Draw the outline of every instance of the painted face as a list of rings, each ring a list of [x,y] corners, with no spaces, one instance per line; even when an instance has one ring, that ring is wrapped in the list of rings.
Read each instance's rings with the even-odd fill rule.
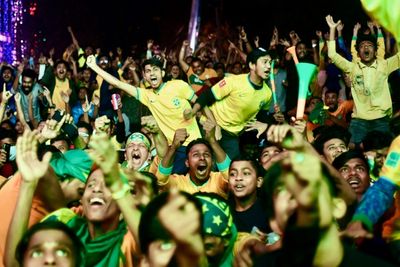
[[[66,68],[65,64],[61,63],[56,66],[56,77],[60,80],[64,80],[66,78],[67,74],[67,66]]]
[[[369,187],[370,185],[370,179],[368,166],[366,166],[363,160],[358,158],[353,158],[346,162],[339,170],[341,175],[350,185],[355,192],[356,192],[357,196],[362,196]]]
[[[236,198],[256,197],[257,192],[257,188],[261,187],[262,183],[262,177],[257,177],[257,172],[249,161],[234,161],[231,165],[229,173],[229,183],[230,189],[233,193]]]
[[[371,64],[376,58],[376,49],[371,41],[364,41],[360,43],[358,49],[358,53],[361,60],[364,64]]]
[[[255,66],[255,74],[261,78],[261,79],[266,80],[269,78],[271,67],[271,58],[268,54],[267,56],[265,56],[258,58],[256,63]]]
[[[325,96],[325,105],[329,107],[329,111],[335,111],[337,109],[338,105],[338,95],[335,93],[326,93]]]
[[[34,267],[38,266],[52,266],[69,267],[75,266],[75,257],[74,252],[73,243],[67,235],[61,231],[48,229],[36,232],[31,238],[26,252],[23,259],[23,266],[30,266]]]
[[[10,69],[5,69],[3,72],[2,77],[5,82],[9,82],[10,81],[12,77],[12,73]]]
[[[260,162],[264,169],[266,168],[266,166],[270,165],[269,162],[273,156],[278,154],[283,151],[282,150],[275,146],[268,146],[270,147],[266,147],[262,150],[260,158]]]
[[[188,155],[188,159],[186,160],[186,164],[189,168],[189,173],[192,179],[196,179],[202,181],[208,180],[211,171],[212,163],[212,153],[206,145],[202,144],[195,144],[191,149]]]
[[[118,208],[117,204],[112,198],[111,192],[109,190],[105,185],[103,173],[99,168],[91,173],[87,181],[84,193],[81,200],[84,214],[88,221],[94,223],[100,223],[109,221],[113,221],[119,217],[120,212]]]
[[[199,76],[204,72],[204,67],[202,62],[197,60],[191,63],[192,68],[194,73]]]
[[[153,89],[157,89],[162,83],[162,70],[158,66],[152,65],[146,65],[144,69],[144,77],[145,81],[147,81]]]
[[[130,143],[129,143],[125,150],[125,155],[128,162],[129,166],[133,167],[134,170],[139,170],[142,165],[149,159],[151,155],[148,148],[147,148],[143,142],[134,141]]]
[[[324,143],[323,148],[323,153],[328,163],[332,163],[335,158],[344,152],[346,152],[348,149],[346,145],[343,140],[337,138],[333,138]]]

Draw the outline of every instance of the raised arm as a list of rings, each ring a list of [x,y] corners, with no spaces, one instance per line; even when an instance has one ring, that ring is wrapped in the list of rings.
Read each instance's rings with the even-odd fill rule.
[[[138,95],[136,87],[129,84],[121,81],[112,75],[108,73],[102,69],[96,64],[96,60],[95,56],[92,55],[88,57],[86,62],[88,66],[89,67],[95,72],[99,75],[111,85],[122,90],[128,94],[136,98],[137,98]]]
[[[16,205],[8,232],[4,260],[5,266],[19,266],[15,258],[15,254],[18,242],[20,241],[25,231],[27,230],[31,207],[34,194],[40,179],[49,171],[49,164],[51,156],[51,153],[46,153],[41,162],[37,157],[37,151],[38,141],[35,135],[35,133],[25,129],[24,135],[17,140],[17,157],[16,159],[19,171],[22,177],[22,180]]]
[[[93,160],[101,169],[104,175],[104,180],[119,208],[129,229],[137,242],[139,242],[138,235],[138,230],[141,212],[135,208],[135,202],[133,197],[130,193],[130,186],[122,180],[120,176],[122,172],[121,171],[118,164],[118,155],[113,144],[106,133],[100,133],[92,136],[89,146],[91,149],[89,153],[90,156]]]
[[[80,48],[80,47],[78,42],[75,36],[71,27],[69,25],[68,27],[68,32],[69,32],[73,43],[77,50],[78,49]]]
[[[178,60],[181,67],[186,74],[190,67],[189,66],[185,61],[185,56],[186,50],[189,45],[189,41],[188,40],[184,40],[186,41],[183,41],[182,46],[180,50],[179,56]]]
[[[168,142],[165,136],[161,130],[158,126],[154,117],[150,115],[151,116],[143,116],[141,119],[141,123],[144,128],[153,135],[153,137],[158,157],[162,160],[164,158],[168,150]]]
[[[4,115],[8,101],[12,96],[11,92],[10,92],[6,90],[6,86],[4,83],[3,87],[2,96],[0,104],[0,122],[4,121],[3,120]]]

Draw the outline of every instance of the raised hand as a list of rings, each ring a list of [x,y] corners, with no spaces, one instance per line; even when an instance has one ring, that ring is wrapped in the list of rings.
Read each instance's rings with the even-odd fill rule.
[[[216,141],[216,130],[217,124],[213,121],[209,119],[207,119],[203,124],[203,129],[205,132],[205,140],[206,138],[209,142]]]
[[[23,182],[32,183],[37,183],[40,178],[44,176],[48,169],[52,153],[48,152],[44,155],[42,160],[39,160],[37,156],[37,151],[38,143],[37,132],[28,130],[25,130],[22,136],[18,138],[16,146],[17,153],[16,154],[16,160],[18,167],[18,169],[22,176]]]
[[[82,108],[84,113],[88,113],[90,111],[92,104],[93,103],[89,103],[87,95],[85,95],[85,101],[83,105],[82,103]]]
[[[176,148],[180,147],[186,140],[189,136],[186,130],[187,129],[182,128],[181,129],[177,129],[175,132],[174,137],[172,144],[172,146],[174,146]]]
[[[255,120],[251,120],[253,121],[248,122],[245,127],[246,128],[245,131],[249,131],[256,130],[257,132],[257,136],[255,137],[259,138],[261,134],[265,132],[268,127],[268,125],[267,123],[263,123]]]
[[[4,82],[3,86],[2,97],[1,102],[4,104],[6,104],[11,97],[13,96],[12,93],[6,90],[6,86]]]
[[[97,58],[93,55],[89,55],[91,56],[87,57],[86,63],[88,67],[92,68],[92,69],[97,66],[96,59]]]
[[[45,125],[40,133],[40,139],[44,141],[45,140],[49,140],[54,138],[58,136],[60,133],[61,128],[67,118],[67,116],[62,113],[61,112],[62,117],[60,121],[58,121],[54,119],[47,120]]]
[[[157,123],[155,119],[152,115],[148,115],[150,116],[143,116],[141,119],[141,123],[142,127],[148,131],[149,132],[154,134],[160,132],[160,130]]]
[[[92,102],[95,106],[99,106],[100,100],[100,98],[96,95],[94,95]]]
[[[89,143],[89,149],[88,153],[90,157],[101,169],[105,175],[105,179],[106,185],[112,185],[115,181],[108,180],[113,176],[107,176],[115,171],[115,166],[118,165],[118,154],[116,149],[112,143],[110,137],[105,133],[99,133],[92,136]]]
[[[357,36],[358,34],[359,29],[361,28],[361,24],[357,22],[354,26],[353,29],[353,36]]]
[[[286,47],[290,47],[291,46],[288,40],[283,38],[284,39],[280,39],[279,41],[279,45],[280,44]]]
[[[336,22],[334,22],[333,17],[331,15],[327,15],[326,18],[325,17],[327,23],[330,28],[335,28],[336,30],[337,26],[341,23],[341,20],[340,20]]]
[[[188,47],[190,43],[189,42],[188,40],[184,40],[182,44],[183,47]]]
[[[155,41],[150,39],[148,40],[147,41],[147,50],[151,50],[153,46],[154,42]]]
[[[303,148],[305,144],[305,141],[300,133],[293,127],[289,125],[285,124],[281,125],[271,125],[267,132],[267,140],[274,143],[278,143],[282,145],[282,147],[289,149],[296,149]]]

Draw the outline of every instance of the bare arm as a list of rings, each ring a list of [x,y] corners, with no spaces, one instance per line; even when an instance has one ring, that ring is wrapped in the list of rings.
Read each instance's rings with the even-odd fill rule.
[[[127,83],[125,83],[103,70],[96,64],[96,58],[92,55],[88,57],[86,62],[89,67],[95,72],[99,75],[111,85],[122,90],[128,94],[136,98],[137,98],[137,88]]]
[[[178,60],[180,65],[182,69],[185,73],[189,70],[189,66],[185,61],[185,54],[186,50],[189,45],[189,41],[185,40],[183,43],[181,48],[180,51]]]
[[[15,259],[15,254],[18,242],[20,241],[24,233],[27,229],[32,202],[35,191],[40,179],[49,171],[49,163],[52,155],[48,153],[44,156],[42,161],[39,161],[37,157],[37,147],[38,143],[35,132],[33,132],[26,130],[21,138],[18,139],[17,144],[17,164],[22,177],[21,185],[16,205],[8,232],[4,260],[6,266],[19,266]]]
[[[68,29],[68,33],[69,32],[73,43],[78,50],[80,47],[78,42],[73,32],[71,27],[69,25]]]

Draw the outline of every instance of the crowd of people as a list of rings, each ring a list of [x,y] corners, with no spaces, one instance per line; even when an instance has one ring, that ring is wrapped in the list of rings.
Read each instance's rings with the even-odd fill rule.
[[[363,4],[376,20],[354,25],[352,40],[345,40],[342,34],[344,23],[326,15],[327,31],[317,30],[315,39],[308,43],[293,30],[286,40],[275,27],[268,48],[260,47],[258,37],[251,41],[244,27],[237,27],[236,39],[221,41],[216,33],[200,37],[198,46],[192,51],[187,40],[167,53],[152,40],[148,40],[143,56],[126,54],[121,48],[105,53],[90,46],[82,47],[72,28],[67,28],[72,42],[57,60],[54,49],[13,66],[6,62],[1,63],[0,142],[0,197],[2,204],[0,226],[0,266],[225,266],[399,266],[400,259],[400,106],[395,96],[400,87],[399,23],[388,8],[377,8],[376,2],[384,7],[387,1],[363,0]],[[304,75],[299,66],[304,63],[312,67],[306,103],[300,101],[299,87]]]

